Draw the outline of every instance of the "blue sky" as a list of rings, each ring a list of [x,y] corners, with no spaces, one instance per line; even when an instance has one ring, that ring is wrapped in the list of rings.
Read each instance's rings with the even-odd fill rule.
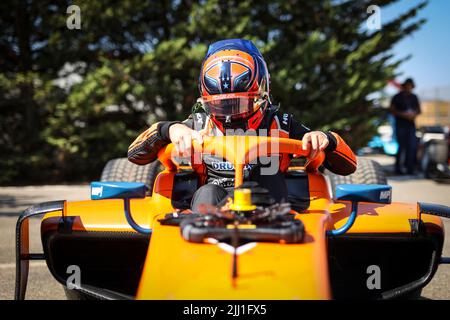
[[[404,39],[395,46],[394,53],[397,57],[403,57],[412,54],[411,59],[401,65],[399,70],[404,73],[397,79],[401,81],[409,76],[414,78],[416,82],[418,90],[431,89],[435,87],[450,87],[450,0],[430,0],[428,5],[420,11],[418,18],[425,18],[428,20],[422,28],[411,36]],[[382,23],[389,21],[408,10],[421,1],[417,0],[402,0],[394,4],[381,9],[381,15]]]

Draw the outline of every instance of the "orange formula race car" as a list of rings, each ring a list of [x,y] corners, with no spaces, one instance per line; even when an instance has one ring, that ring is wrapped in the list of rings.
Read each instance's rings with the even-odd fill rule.
[[[265,150],[265,155],[293,154],[305,157],[300,141],[285,138],[226,136],[206,138],[202,145],[193,144],[193,157],[207,153],[222,157],[235,165],[235,195],[221,208],[204,206],[200,212],[189,212],[189,202],[199,185],[198,174],[189,167],[177,163],[172,156],[172,144],[159,151],[158,159],[165,169],[158,173],[155,166],[128,169],[127,165],[110,163],[105,169],[102,180],[117,180],[93,182],[91,186],[91,200],[73,202],[61,201],[43,203],[27,209],[19,218],[16,231],[17,265],[15,299],[25,299],[29,261],[44,258],[53,277],[64,286],[68,298],[79,299],[342,299],[350,298],[373,299],[410,298],[420,295],[421,290],[432,278],[440,263],[449,263],[449,259],[441,257],[445,231],[440,217],[450,218],[450,207],[423,203],[391,203],[391,186],[384,184],[369,184],[380,180],[367,180],[370,175],[376,175],[377,168],[361,161],[359,167],[369,171],[358,173],[359,179],[342,181],[319,171],[324,154],[308,160],[301,166],[291,166],[285,174],[289,192],[289,201],[285,203],[260,203],[255,186],[243,180],[243,166],[261,156],[258,150]],[[29,252],[29,217],[43,215],[41,226],[43,253]],[[367,184],[339,184],[359,180]],[[142,176],[145,182],[152,181],[150,186],[138,181]],[[123,182],[125,176],[134,181]]]

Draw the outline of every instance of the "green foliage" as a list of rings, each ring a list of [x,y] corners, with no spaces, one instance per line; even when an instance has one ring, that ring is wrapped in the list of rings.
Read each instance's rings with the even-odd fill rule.
[[[393,58],[390,49],[401,39],[417,30],[425,22],[413,20],[425,3],[421,4],[374,32],[367,31],[364,27],[368,15],[366,9],[370,4],[387,5],[395,0],[325,1],[208,0],[156,1],[76,1],[81,9],[81,30],[66,29],[66,8],[73,2],[44,0],[23,2],[9,0],[0,2],[0,26],[3,30],[0,41],[0,184],[96,179],[107,159],[125,156],[127,148],[137,134],[153,122],[162,119],[185,119],[198,97],[197,84],[200,65],[209,43],[226,38],[244,38],[252,40],[259,46],[268,64],[271,75],[273,101],[311,128],[333,130],[343,134],[354,148],[364,145],[375,131],[374,122],[379,112],[370,96],[396,75],[396,68],[406,57]]]

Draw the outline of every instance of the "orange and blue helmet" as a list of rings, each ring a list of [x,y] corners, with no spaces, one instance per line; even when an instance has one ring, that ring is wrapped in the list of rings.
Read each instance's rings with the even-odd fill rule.
[[[205,109],[220,127],[227,122],[238,122],[243,120],[247,121],[247,128],[256,129],[261,121],[268,103],[269,93],[269,75],[266,64],[260,52],[251,41],[240,39],[229,39],[216,42],[210,45],[201,68],[199,83],[199,89]]]

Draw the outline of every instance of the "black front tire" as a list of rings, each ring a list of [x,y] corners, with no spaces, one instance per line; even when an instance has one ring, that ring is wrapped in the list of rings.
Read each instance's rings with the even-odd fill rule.
[[[102,172],[100,180],[105,182],[109,181],[122,182],[140,182],[145,184],[148,188],[148,194],[151,195],[155,179],[157,175],[162,169],[162,164],[157,160],[147,165],[137,165],[131,162],[126,158],[116,158],[118,159],[113,159],[107,162]]]
[[[325,173],[329,178],[332,191],[333,195],[335,194],[335,190],[337,185],[342,184],[388,184],[386,174],[382,166],[377,162],[373,160],[358,157],[357,162],[357,169],[353,174],[345,176],[338,175],[326,170]]]

